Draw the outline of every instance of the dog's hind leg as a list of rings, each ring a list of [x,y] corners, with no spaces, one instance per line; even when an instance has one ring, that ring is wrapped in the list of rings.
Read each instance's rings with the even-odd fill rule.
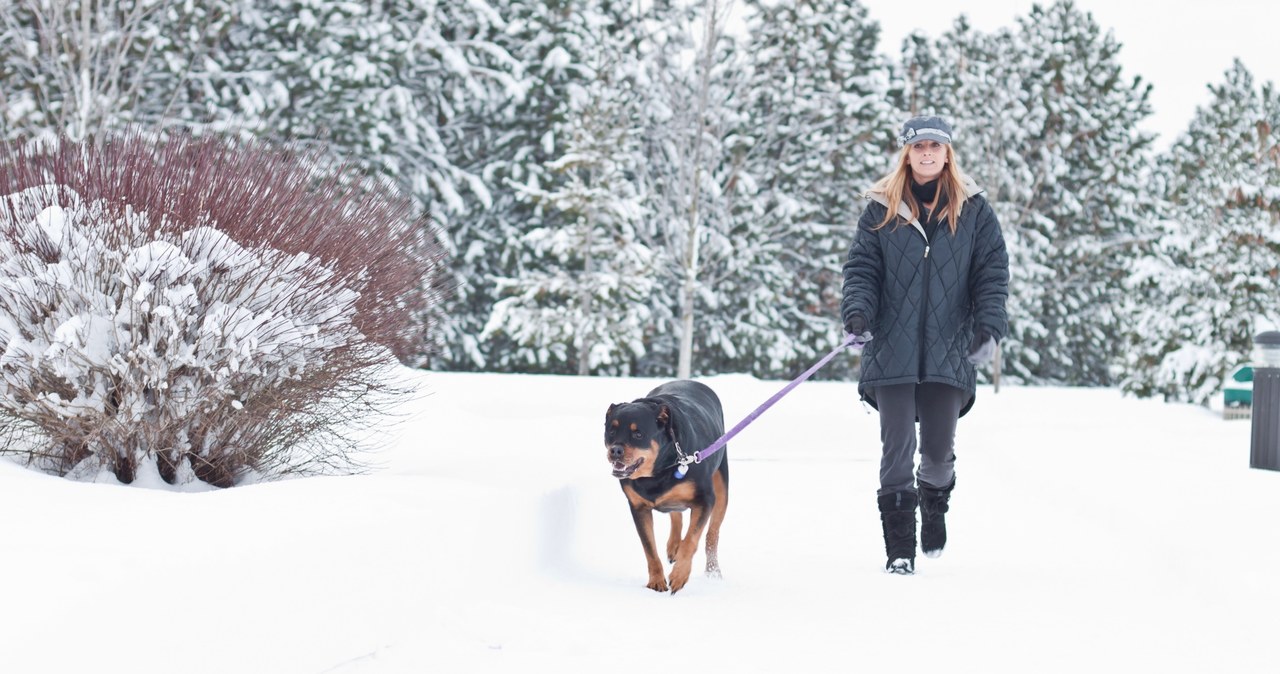
[[[677,511],[670,513],[671,528],[667,544],[667,557],[669,562],[673,563],[676,561],[679,544],[682,540],[683,526],[683,520],[682,513]]]
[[[718,560],[718,548],[720,527],[726,513],[728,502],[728,492],[727,469],[717,471],[712,477],[713,489],[715,501],[706,535],[706,574],[711,577],[721,578],[721,572]]]

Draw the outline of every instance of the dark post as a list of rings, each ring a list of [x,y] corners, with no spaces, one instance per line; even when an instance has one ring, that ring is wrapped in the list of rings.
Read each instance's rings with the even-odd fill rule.
[[[1253,364],[1254,368],[1252,403],[1252,430],[1250,467],[1271,470],[1280,470],[1280,332],[1269,331],[1258,334],[1254,340]]]

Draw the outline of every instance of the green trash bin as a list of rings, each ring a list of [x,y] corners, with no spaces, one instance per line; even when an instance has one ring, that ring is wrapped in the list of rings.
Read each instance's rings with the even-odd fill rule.
[[[1253,365],[1245,364],[1237,367],[1229,374],[1223,386],[1223,407],[1222,414],[1224,419],[1248,419],[1251,415],[1253,380]]]
[[[1280,332],[1271,331],[1258,334],[1254,340],[1253,363],[1252,428],[1250,467],[1280,471]]]

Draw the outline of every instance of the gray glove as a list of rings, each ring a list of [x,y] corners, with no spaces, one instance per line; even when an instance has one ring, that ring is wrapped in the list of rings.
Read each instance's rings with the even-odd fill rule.
[[[970,363],[976,366],[985,364],[993,358],[996,347],[996,340],[983,328],[979,326],[976,330],[968,352],[967,358]]]

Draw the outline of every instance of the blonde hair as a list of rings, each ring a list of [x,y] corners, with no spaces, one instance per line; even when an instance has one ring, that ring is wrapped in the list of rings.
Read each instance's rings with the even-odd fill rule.
[[[882,178],[873,186],[872,191],[883,194],[889,206],[883,220],[873,229],[880,229],[893,222],[898,214],[896,204],[905,202],[910,210],[911,219],[919,219],[921,206],[911,192],[912,173],[909,162],[910,144],[903,146],[896,169]],[[939,202],[945,198],[946,204],[941,214],[954,236],[966,195],[964,174],[957,165],[953,148],[950,144],[944,144],[946,151],[946,162],[942,172],[937,178],[938,186],[933,203],[926,205],[931,213],[935,211]]]

